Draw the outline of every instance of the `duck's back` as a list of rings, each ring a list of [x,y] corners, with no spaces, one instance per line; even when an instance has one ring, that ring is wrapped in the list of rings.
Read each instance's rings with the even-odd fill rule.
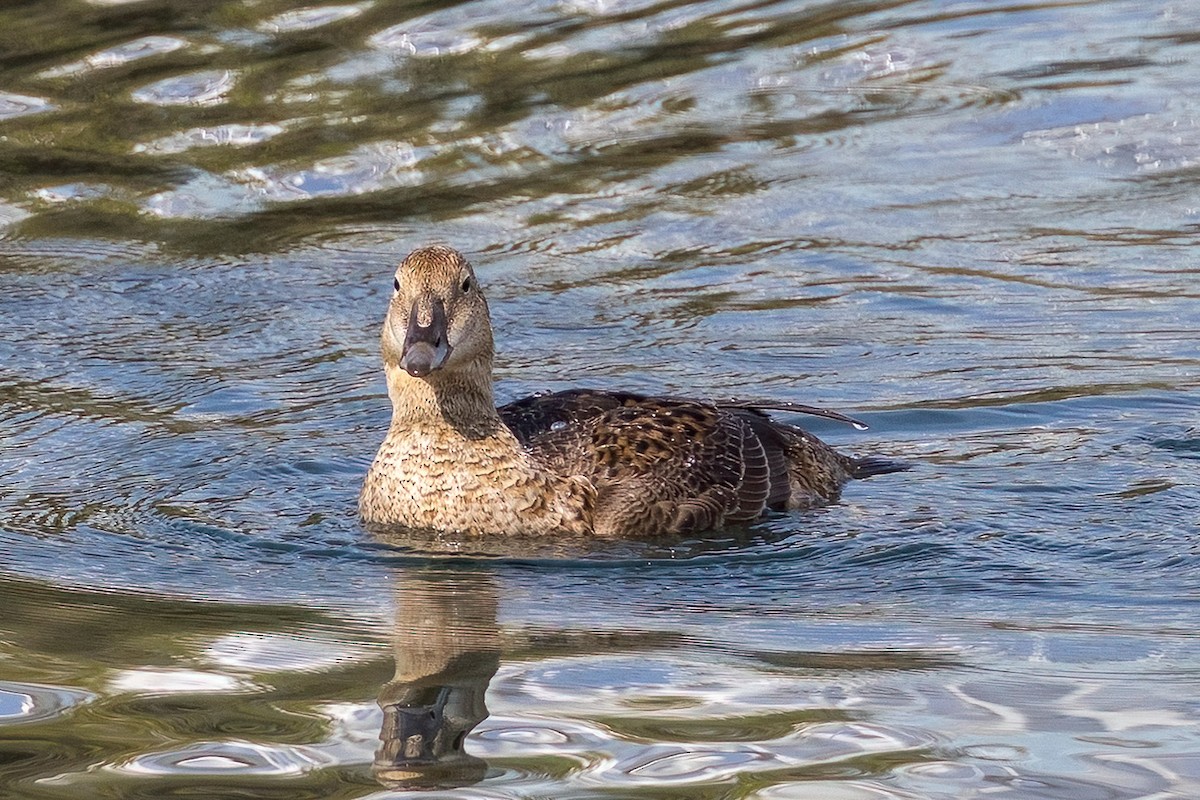
[[[500,417],[534,459],[556,474],[586,476],[598,490],[593,524],[598,534],[623,536],[687,533],[755,519],[769,509],[801,508],[835,501],[847,479],[902,468],[898,465],[862,461],[843,456],[806,431],[771,420],[764,412],[752,406],[649,397],[632,393],[576,390],[532,396],[499,408]]]

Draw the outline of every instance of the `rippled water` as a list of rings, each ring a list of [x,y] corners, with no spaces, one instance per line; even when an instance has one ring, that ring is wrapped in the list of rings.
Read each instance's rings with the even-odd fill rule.
[[[422,789],[442,798],[1189,798],[1200,796],[1200,344],[1200,269],[1191,253],[1200,232],[1200,11],[1189,2],[657,2],[641,0],[297,5],[277,0],[36,0],[0,8],[0,677],[0,796],[16,798],[387,798]],[[750,394],[838,407],[871,423],[865,434],[814,418],[798,420],[843,449],[912,459],[918,469],[849,486],[842,504],[696,540],[598,544],[373,540],[354,520],[356,488],[388,420],[375,343],[395,260],[435,239],[464,249],[480,269],[496,319],[501,397],[582,384],[715,397]]]

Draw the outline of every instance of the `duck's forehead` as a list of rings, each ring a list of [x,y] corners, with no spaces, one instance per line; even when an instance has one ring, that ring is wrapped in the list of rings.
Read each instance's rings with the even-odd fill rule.
[[[429,282],[446,281],[456,281],[466,263],[465,259],[456,251],[448,247],[434,246],[419,249],[411,253],[400,266],[398,272],[407,277],[422,279]]]

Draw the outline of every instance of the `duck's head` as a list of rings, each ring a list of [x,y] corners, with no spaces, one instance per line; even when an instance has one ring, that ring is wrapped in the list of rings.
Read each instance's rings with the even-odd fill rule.
[[[440,371],[450,371],[469,367],[490,369],[493,352],[493,340],[487,304],[480,290],[473,268],[458,251],[444,246],[430,246],[415,250],[406,257],[395,272],[394,289],[382,333],[382,350],[385,363],[399,367],[413,377],[426,379]]]

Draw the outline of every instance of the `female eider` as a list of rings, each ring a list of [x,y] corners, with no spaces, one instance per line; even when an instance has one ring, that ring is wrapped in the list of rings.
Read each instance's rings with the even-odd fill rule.
[[[789,405],[708,402],[594,390],[576,390],[531,396],[497,409],[492,395],[493,337],[488,308],[471,265],[454,249],[435,245],[413,251],[398,268],[380,341],[392,414],[390,427],[365,480],[358,503],[362,520],[370,527],[392,526],[468,534],[576,534],[625,537],[693,533],[757,519],[768,510],[799,509],[836,501],[846,480],[906,469],[908,465],[883,459],[846,457],[802,429],[771,420],[762,409]]]

